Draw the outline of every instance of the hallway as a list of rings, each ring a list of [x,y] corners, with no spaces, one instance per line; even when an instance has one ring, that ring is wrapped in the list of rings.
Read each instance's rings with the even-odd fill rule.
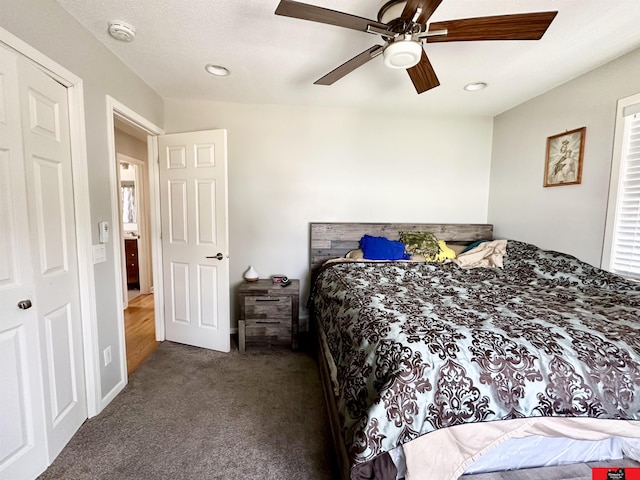
[[[161,343],[155,340],[154,300],[153,294],[148,295],[140,295],[136,297],[129,303],[128,307],[124,312],[127,361],[127,374],[129,377],[158,346]]]

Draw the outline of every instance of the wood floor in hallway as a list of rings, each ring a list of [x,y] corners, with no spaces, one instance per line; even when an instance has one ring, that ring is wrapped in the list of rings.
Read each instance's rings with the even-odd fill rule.
[[[127,374],[131,375],[141,364],[157,347],[160,343],[155,340],[154,297],[151,293],[150,295],[140,295],[135,298],[129,303],[128,308],[124,311],[126,348],[127,358]]]

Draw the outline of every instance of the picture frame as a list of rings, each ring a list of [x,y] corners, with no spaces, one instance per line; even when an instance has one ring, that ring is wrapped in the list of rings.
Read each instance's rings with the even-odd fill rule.
[[[582,175],[584,148],[586,132],[586,127],[582,127],[576,129],[548,137],[547,139],[545,169],[544,172],[544,187],[550,187],[580,184]]]

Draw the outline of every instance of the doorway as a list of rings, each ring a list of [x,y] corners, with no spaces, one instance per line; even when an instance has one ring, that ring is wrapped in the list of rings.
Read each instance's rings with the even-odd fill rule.
[[[117,230],[120,244],[122,275],[121,280],[122,288],[124,332],[127,376],[131,375],[157,347],[160,343],[156,338],[153,275],[153,264],[151,252],[151,229],[150,198],[147,137],[147,132],[130,123],[114,115],[114,138],[118,200],[119,225]]]
[[[112,190],[112,220],[120,236],[125,229],[120,227],[120,185],[114,135],[116,122],[122,121],[128,133],[143,132],[147,140],[147,156],[149,204],[152,275],[156,343],[166,339],[223,351],[229,351],[229,309],[227,163],[227,143],[225,130],[216,130],[167,135],[159,128],[110,96],[107,96],[109,147],[111,162],[110,174]],[[167,208],[168,196],[166,180],[161,182],[161,172],[167,170],[176,171],[188,157],[193,160],[184,171],[191,174],[191,180],[179,179],[173,182],[174,194],[183,185],[185,193],[194,185],[199,195],[184,199],[182,214],[176,201],[171,201],[171,209]],[[116,258],[116,277],[122,286],[119,290],[118,303],[120,345],[124,346],[119,361],[123,378],[128,378],[125,334],[124,305],[125,272],[122,247],[114,250]],[[199,252],[192,269],[188,263],[172,261],[164,248],[180,243],[178,223],[186,228],[183,233],[199,243],[199,247],[208,247],[207,253]],[[182,318],[188,319],[189,338],[169,336],[168,325],[175,326],[180,323]],[[190,270],[188,278],[183,275],[179,286],[170,275],[184,273]],[[174,227],[170,229],[166,224],[173,214]],[[166,239],[161,234],[161,223],[168,234]],[[178,140],[179,144],[170,147],[165,143]],[[198,335],[198,329],[205,330],[206,335]],[[195,295],[187,295],[192,290]],[[171,197],[177,200],[183,197]]]
[[[116,147],[116,159],[118,163],[120,192],[120,226],[123,238],[123,297],[125,310],[130,301],[142,294],[147,295],[153,293],[152,274],[152,263],[149,258],[148,237],[148,202],[144,180],[146,171],[145,161],[121,153],[118,149],[128,137],[116,127],[115,131]],[[141,141],[142,151],[146,154],[146,148]],[[130,137],[129,143],[136,140]]]

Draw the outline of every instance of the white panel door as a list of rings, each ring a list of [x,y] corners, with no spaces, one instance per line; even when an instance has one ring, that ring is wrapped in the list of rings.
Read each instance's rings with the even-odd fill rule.
[[[159,137],[160,184],[166,340],[227,352],[230,350],[229,271],[228,248],[227,167],[226,130],[205,131],[165,135]]]
[[[47,455],[45,433],[39,335],[35,308],[19,309],[18,304],[22,301],[34,302],[31,258],[29,244],[29,230],[19,103],[17,93],[18,89],[17,56],[0,47],[0,324],[0,479],[34,478],[47,467]]]
[[[87,417],[79,291],[70,142],[68,101],[66,88],[45,74],[20,56],[18,60],[19,84],[18,91],[21,108],[22,128],[30,239],[23,247],[31,249],[35,307],[39,332],[45,406],[45,422],[49,460],[56,457]]]

